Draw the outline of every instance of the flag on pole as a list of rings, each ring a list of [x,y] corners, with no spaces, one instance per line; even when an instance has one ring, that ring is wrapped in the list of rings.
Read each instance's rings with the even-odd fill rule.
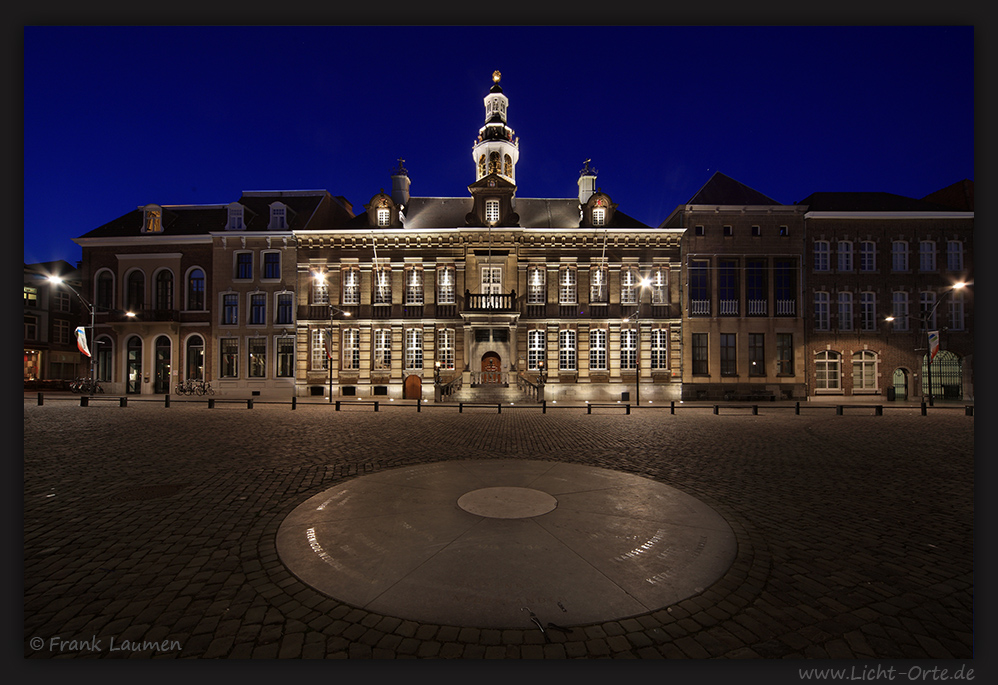
[[[82,325],[75,329],[77,340],[77,344],[80,351],[82,353],[89,357],[91,356],[87,343],[85,329]]]
[[[931,363],[939,351],[939,331],[928,331],[929,353],[929,363]]]
[[[327,359],[332,359],[332,355],[330,346],[331,332],[331,331],[325,333],[325,350]]]

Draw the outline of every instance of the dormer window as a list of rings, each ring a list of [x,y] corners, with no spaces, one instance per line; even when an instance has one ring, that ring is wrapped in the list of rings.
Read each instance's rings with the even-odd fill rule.
[[[157,205],[148,205],[143,208],[143,220],[142,233],[158,233],[163,231],[162,222],[162,209]]]
[[[382,207],[377,209],[377,225],[381,227],[385,227],[390,226],[391,221],[390,210],[386,207]]]
[[[592,220],[593,226],[601,227],[605,225],[606,213],[606,209],[603,207],[595,207],[593,210]]]
[[[233,203],[228,206],[228,218],[226,228],[226,230],[241,230],[245,229],[244,218],[244,208],[239,203]]]
[[[486,223],[492,225],[498,223],[500,214],[499,205],[499,200],[495,199],[490,199],[485,201],[485,215]]]
[[[287,229],[287,208],[283,203],[275,202],[270,207],[270,220],[268,228],[271,230],[283,230]]]
[[[601,192],[597,192],[592,195],[587,202],[583,212],[583,224],[588,219],[589,225],[593,227],[607,227],[612,221],[612,213],[615,206],[611,204],[609,197]]]

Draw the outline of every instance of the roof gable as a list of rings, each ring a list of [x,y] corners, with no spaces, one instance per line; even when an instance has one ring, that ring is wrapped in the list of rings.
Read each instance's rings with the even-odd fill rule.
[[[720,172],[715,172],[711,177],[686,204],[691,205],[780,205],[783,204],[731,178]]]

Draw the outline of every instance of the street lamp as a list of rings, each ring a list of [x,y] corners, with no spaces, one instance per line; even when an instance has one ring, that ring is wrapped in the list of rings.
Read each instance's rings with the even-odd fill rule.
[[[91,323],[90,325],[92,350],[86,347],[84,338],[84,345],[80,347],[80,351],[90,357],[90,394],[93,395],[96,387],[96,359],[93,353],[96,351],[95,326],[95,315],[97,308],[85,299],[82,294],[67,282],[60,275],[50,275],[46,279],[57,286],[64,286],[77,295],[80,300],[90,313]],[[126,316],[132,317],[136,315],[131,312],[125,312]],[[110,308],[101,308],[110,311]]]
[[[926,369],[928,389],[927,393],[929,406],[934,406],[931,363],[934,357],[933,349],[938,347],[938,331],[930,331],[929,323],[938,307],[953,291],[962,289],[968,285],[964,282],[957,282],[943,292],[932,307],[927,312],[923,312],[919,319],[925,333],[926,345]],[[894,322],[895,316],[889,316],[884,319],[888,322]]]

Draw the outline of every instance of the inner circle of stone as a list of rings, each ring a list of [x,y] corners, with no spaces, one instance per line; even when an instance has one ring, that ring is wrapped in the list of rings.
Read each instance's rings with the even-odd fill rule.
[[[530,518],[545,514],[557,508],[557,499],[549,494],[536,489],[520,487],[488,487],[470,491],[461,496],[457,503],[460,508],[469,513],[488,518],[508,519]]]

